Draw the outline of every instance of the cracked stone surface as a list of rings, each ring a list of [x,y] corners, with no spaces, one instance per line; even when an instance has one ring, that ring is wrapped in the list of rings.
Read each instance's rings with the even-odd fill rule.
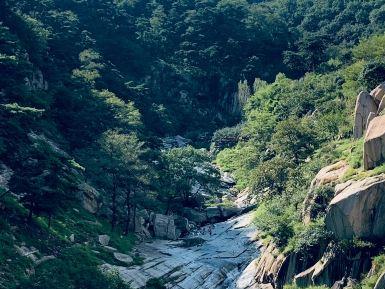
[[[106,264],[102,265],[102,270],[115,270],[127,282],[131,284],[132,288],[141,288],[146,285],[147,281],[152,278],[162,278],[166,280],[168,289],[190,289],[199,288],[206,289],[227,288],[231,289],[240,288],[236,285],[239,277],[243,271],[251,261],[259,255],[258,244],[256,241],[256,231],[252,224],[252,214],[249,213],[215,225],[210,236],[206,227],[206,235],[199,235],[199,237],[205,239],[205,242],[199,246],[186,248],[180,246],[181,241],[154,240],[153,242],[140,244],[137,248],[144,258],[144,264],[139,266],[123,267]]]

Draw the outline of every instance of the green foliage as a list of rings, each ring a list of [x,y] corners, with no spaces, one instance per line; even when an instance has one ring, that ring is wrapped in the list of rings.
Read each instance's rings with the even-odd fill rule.
[[[155,278],[151,278],[153,279],[148,280],[146,284],[145,289],[164,289],[166,288],[164,284],[162,283],[164,283],[161,279]]]
[[[370,62],[365,65],[361,73],[360,77],[360,81],[364,87],[365,87],[369,90],[370,90],[376,87],[377,85],[385,80],[385,63],[380,61],[375,61],[377,62]]]
[[[373,274],[370,276],[365,277],[360,284],[362,289],[369,289],[374,288],[375,285],[378,279],[385,269],[385,255],[381,253],[381,255],[374,257],[372,267],[375,268]]]
[[[19,288],[30,288],[41,289],[56,288],[60,289],[69,288],[112,289],[127,289],[130,287],[123,283],[117,276],[111,275],[104,275],[97,269],[98,261],[93,255],[91,251],[85,247],[79,246],[74,246],[63,251],[56,259],[48,261],[37,267],[35,274],[29,280],[21,280],[21,284]]]
[[[306,254],[311,254],[311,250],[314,248],[319,248],[320,245],[326,245],[330,241],[332,237],[332,233],[327,231],[323,219],[317,219],[306,226],[301,223],[296,224],[294,227],[294,231],[293,238],[291,238],[285,250],[288,251],[293,251],[297,253],[300,253],[306,256]]]
[[[277,197],[259,205],[255,213],[254,218],[254,222],[257,228],[262,231],[265,235],[265,237],[271,236],[276,245],[281,248],[284,248],[287,244],[290,238],[292,238],[294,234],[294,224],[296,223],[297,219],[296,213],[294,208],[290,206],[284,206],[282,205],[285,201]]]
[[[170,209],[179,210],[181,209],[181,205],[188,206],[202,206],[203,204],[201,199],[194,195],[193,187],[196,186],[200,189],[204,189],[208,192],[215,192],[219,184],[219,173],[213,166],[210,161],[211,161],[210,156],[206,150],[202,149],[195,149],[190,146],[182,148],[174,148],[164,152],[163,155],[163,173],[161,182],[163,187],[161,198],[163,198],[167,204],[166,212],[168,213]]]

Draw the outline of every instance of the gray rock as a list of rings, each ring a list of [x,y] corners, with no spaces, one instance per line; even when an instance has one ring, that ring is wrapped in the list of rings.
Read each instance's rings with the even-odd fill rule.
[[[75,235],[73,234],[72,233],[69,237],[69,239],[71,242],[75,242]]]
[[[367,119],[366,124],[365,131],[367,131],[369,127],[369,125],[374,118],[377,117],[377,113],[371,112],[370,112]]]
[[[107,235],[99,235],[98,238],[99,243],[103,246],[108,246],[110,239],[111,238]]]
[[[201,212],[193,209],[187,208],[185,208],[184,211],[184,216],[189,219],[188,220],[197,224],[201,224],[206,222],[207,221],[207,217],[205,212]]]
[[[175,223],[174,222],[174,218],[171,216],[164,215],[160,214],[155,214],[153,223],[154,233],[155,237],[160,238],[175,240],[177,239]]]
[[[99,207],[99,203],[98,201],[100,194],[96,189],[87,183],[83,182],[78,185],[78,196],[82,204],[82,207],[89,212],[94,214],[98,211]]]
[[[365,136],[364,145],[364,169],[369,170],[374,168],[382,164],[385,160],[385,116],[380,116],[374,118],[370,123],[367,132]]]
[[[133,258],[130,256],[129,255],[117,252],[114,252],[113,254],[115,259],[117,259],[117,260],[125,263],[130,264],[133,262]]]
[[[353,134],[354,138],[358,138],[357,139],[362,137],[366,128],[367,124],[368,117],[371,112],[376,113],[377,113],[377,105],[375,101],[371,95],[366,92],[362,91],[360,93],[357,98],[354,115],[354,123]]]
[[[163,278],[166,282],[166,287],[172,289],[239,289],[236,284],[238,278],[249,262],[255,258],[258,253],[255,243],[253,241],[255,237],[255,228],[251,225],[252,219],[252,214],[247,214],[215,225],[212,235],[206,234],[202,236],[206,241],[200,246],[187,248],[178,246],[179,242],[174,241],[157,239],[152,242],[145,242],[140,244],[137,249],[143,254],[144,264],[137,266],[115,266],[108,264],[104,264],[99,268],[104,272],[115,272],[134,289],[144,288],[148,280],[152,278]],[[251,287],[255,285],[242,288],[243,289],[260,289],[260,287]],[[251,280],[244,279],[245,283],[252,284]]]
[[[375,177],[370,177],[359,181],[351,182],[337,195],[332,200],[328,208],[325,221],[328,229],[334,233],[337,238],[342,239],[352,239],[353,237],[362,238],[385,238],[385,175],[380,175]]]

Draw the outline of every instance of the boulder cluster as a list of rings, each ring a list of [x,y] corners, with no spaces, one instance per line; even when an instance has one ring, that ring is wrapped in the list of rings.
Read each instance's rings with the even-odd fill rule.
[[[356,103],[354,115],[354,123],[353,134],[354,138],[358,139],[364,136],[364,168],[367,170],[372,169],[384,162],[385,158],[385,116],[383,115],[385,106],[385,83],[382,83],[369,93],[363,91],[359,93]]]
[[[313,180],[303,204],[302,219],[304,224],[308,224],[321,215],[325,215],[325,223],[328,230],[339,240],[355,240],[359,239],[369,241],[375,244],[382,244],[385,237],[385,174],[376,173],[362,174],[365,175],[344,182],[344,177],[351,168],[346,161],[342,160],[320,170]],[[294,252],[287,254],[280,253],[276,246],[272,243],[265,247],[260,257],[250,264],[253,268],[255,280],[259,283],[272,286],[267,288],[283,288],[284,284],[294,282],[297,286],[324,285],[334,288],[353,288],[363,274],[371,271],[371,257],[375,254],[375,250],[366,248],[359,249],[355,248],[342,252],[335,249],[335,243],[326,244],[319,244],[318,253],[311,256],[304,256]],[[362,91],[357,98],[354,115],[353,138],[358,139],[363,138],[363,171],[373,170],[385,163],[385,81],[369,93]],[[375,288],[385,288],[385,271],[379,279]]]

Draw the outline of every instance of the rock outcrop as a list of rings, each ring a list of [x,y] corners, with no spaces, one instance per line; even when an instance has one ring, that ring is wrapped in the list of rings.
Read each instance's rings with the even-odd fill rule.
[[[99,199],[100,194],[95,188],[88,184],[84,182],[78,185],[78,190],[79,190],[78,194],[78,198],[80,199],[82,206],[84,209],[91,213],[95,213],[98,211],[99,205],[98,199]]]
[[[354,115],[354,123],[353,134],[354,138],[358,138],[357,139],[362,137],[367,126],[367,121],[370,114],[371,113],[377,113],[378,108],[376,103],[372,96],[368,93],[363,91],[360,93],[357,98]]]
[[[328,229],[334,233],[337,238],[342,239],[352,239],[353,237],[375,239],[385,237],[385,175],[380,175],[375,177],[371,177],[358,181],[351,181],[341,189],[331,202],[327,211],[325,222]]]
[[[176,231],[176,227],[174,221],[174,217],[160,214],[156,214],[154,215],[153,224],[154,236],[158,238],[168,239],[172,240],[176,240],[179,236],[177,236]]]
[[[361,278],[362,272],[366,272],[370,269],[371,255],[370,251],[361,251],[352,249],[345,251],[336,250],[334,244],[330,244],[319,261],[308,269],[298,274],[294,278],[294,283],[300,287],[304,287],[314,285],[325,285],[329,287],[333,286],[333,288],[348,288],[347,285],[349,280],[355,280]]]
[[[370,123],[367,131],[365,136],[364,147],[364,169],[368,170],[372,169],[381,164],[385,161],[385,116],[380,116],[374,118]]]
[[[302,215],[304,224],[308,224],[312,220],[317,217],[317,214],[320,209],[324,208],[326,209],[327,205],[330,200],[320,191],[320,187],[328,185],[329,186],[333,185],[341,179],[349,168],[349,165],[344,161],[340,161],[332,165],[324,167],[320,170],[312,181],[310,187],[309,191],[304,201],[303,206],[303,210]]]
[[[291,283],[294,279],[295,275],[304,270],[311,264],[315,262],[310,258],[305,258],[293,252],[287,255],[281,253],[273,243],[269,243],[263,250],[259,258],[256,259],[251,262],[239,278],[237,284],[237,288],[243,289],[244,288],[255,288],[263,288],[262,285],[279,289],[283,288],[284,284]]]

